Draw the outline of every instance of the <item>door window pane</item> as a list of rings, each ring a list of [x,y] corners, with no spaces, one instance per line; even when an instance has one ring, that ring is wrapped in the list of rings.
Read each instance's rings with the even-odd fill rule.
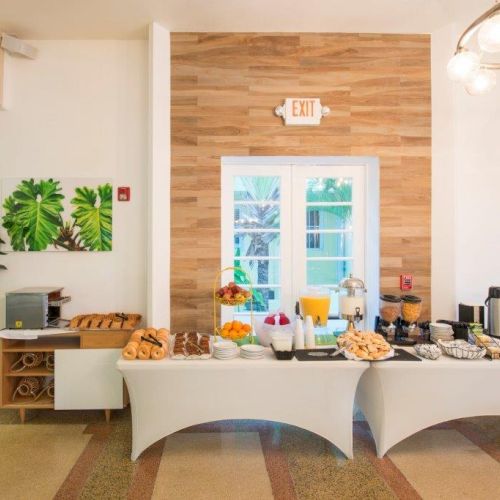
[[[280,209],[279,205],[271,205],[263,203],[255,203],[257,204],[241,205],[236,205],[234,211],[234,227],[237,229],[276,229],[280,227]]]
[[[351,232],[339,233],[317,233],[313,232],[306,234],[306,239],[307,257],[352,257],[352,245],[353,235]]]
[[[278,259],[270,260],[240,260],[236,258],[234,261],[234,266],[242,268],[250,277],[253,285],[280,285],[280,262]],[[235,272],[235,282],[239,284],[247,284],[248,282],[242,272]]]
[[[307,260],[307,285],[337,285],[341,280],[349,275],[352,271],[352,260]]]
[[[280,255],[280,234],[275,232],[273,233],[260,233],[262,232],[249,233],[241,232],[234,235],[234,244],[235,256],[255,256],[266,257],[270,256],[277,257]]]
[[[271,176],[234,176],[234,201],[278,201],[280,198],[280,178]]]
[[[279,310],[281,303],[281,289],[273,287],[265,287],[261,288],[257,288],[253,290],[253,308],[254,312],[259,313]],[[236,308],[236,312],[249,312],[251,306],[249,300],[246,303]]]
[[[306,218],[307,230],[348,229],[352,228],[352,205],[347,205],[345,206],[310,206],[306,207]]]
[[[311,178],[307,179],[306,192],[306,202],[352,202],[352,178],[338,178]]]

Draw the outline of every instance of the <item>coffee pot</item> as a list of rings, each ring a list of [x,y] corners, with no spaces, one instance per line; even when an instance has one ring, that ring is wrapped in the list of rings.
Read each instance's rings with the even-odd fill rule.
[[[485,302],[488,309],[488,330],[490,335],[496,336],[500,336],[500,286],[493,286],[489,288],[488,296]]]

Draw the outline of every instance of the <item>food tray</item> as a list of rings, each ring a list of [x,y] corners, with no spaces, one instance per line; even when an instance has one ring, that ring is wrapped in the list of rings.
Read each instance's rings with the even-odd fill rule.
[[[293,359],[295,355],[295,351],[294,349],[290,351],[276,351],[273,345],[271,343],[271,346],[272,350],[275,355],[276,359],[281,360],[289,360]]]
[[[213,336],[209,334],[202,333],[196,332],[181,332],[170,335],[169,342],[169,354],[171,359],[176,360],[202,360],[211,358],[213,353]],[[194,344],[198,345],[202,338],[203,337],[209,337],[209,353],[202,353],[198,354],[194,353],[188,353],[186,349],[188,344]],[[176,336],[180,335],[184,334],[185,337],[183,353],[174,353],[174,345],[175,347]],[[196,334],[197,338],[196,343],[188,341],[188,335],[193,335]]]
[[[487,352],[486,348],[472,345],[467,342],[463,340],[457,340],[445,342],[438,340],[438,344],[444,353],[452,357],[460,359],[465,359],[474,360],[483,358]]]
[[[413,354],[409,352],[404,349],[395,349],[393,357],[387,357],[383,359],[375,360],[373,362],[384,361],[390,362],[395,361],[412,362],[416,361],[421,362],[422,360]]]
[[[319,348],[317,349],[300,349],[295,351],[295,356],[298,361],[346,361],[346,359],[342,353],[334,357],[330,356],[338,350],[335,348]]]
[[[483,335],[478,335],[470,334],[470,341],[479,347],[483,347],[487,349],[487,355],[493,360],[500,360],[500,338],[489,335],[481,334]]]
[[[117,313],[111,313],[107,314],[93,314],[79,315],[72,318],[69,324],[70,328],[74,328],[80,330],[113,330],[124,329],[126,330],[133,329],[140,323],[142,316],[139,314]]]

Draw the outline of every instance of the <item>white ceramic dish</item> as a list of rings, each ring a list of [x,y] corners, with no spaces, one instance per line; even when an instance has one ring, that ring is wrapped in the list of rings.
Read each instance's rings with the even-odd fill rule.
[[[244,353],[258,354],[262,354],[265,352],[265,348],[263,346],[251,344],[245,344],[240,347],[241,351],[246,352]]]
[[[413,347],[418,356],[422,357],[427,359],[434,360],[438,359],[442,354],[441,350],[437,345],[433,344],[418,344]]]

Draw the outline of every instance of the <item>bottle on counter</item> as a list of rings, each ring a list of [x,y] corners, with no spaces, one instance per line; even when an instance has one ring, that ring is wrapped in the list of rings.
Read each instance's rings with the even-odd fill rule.
[[[304,335],[303,320],[299,317],[297,317],[295,325],[295,349],[304,349]]]
[[[305,325],[305,344],[307,349],[311,349],[315,348],[315,339],[314,324],[312,316],[308,315],[306,316]]]

